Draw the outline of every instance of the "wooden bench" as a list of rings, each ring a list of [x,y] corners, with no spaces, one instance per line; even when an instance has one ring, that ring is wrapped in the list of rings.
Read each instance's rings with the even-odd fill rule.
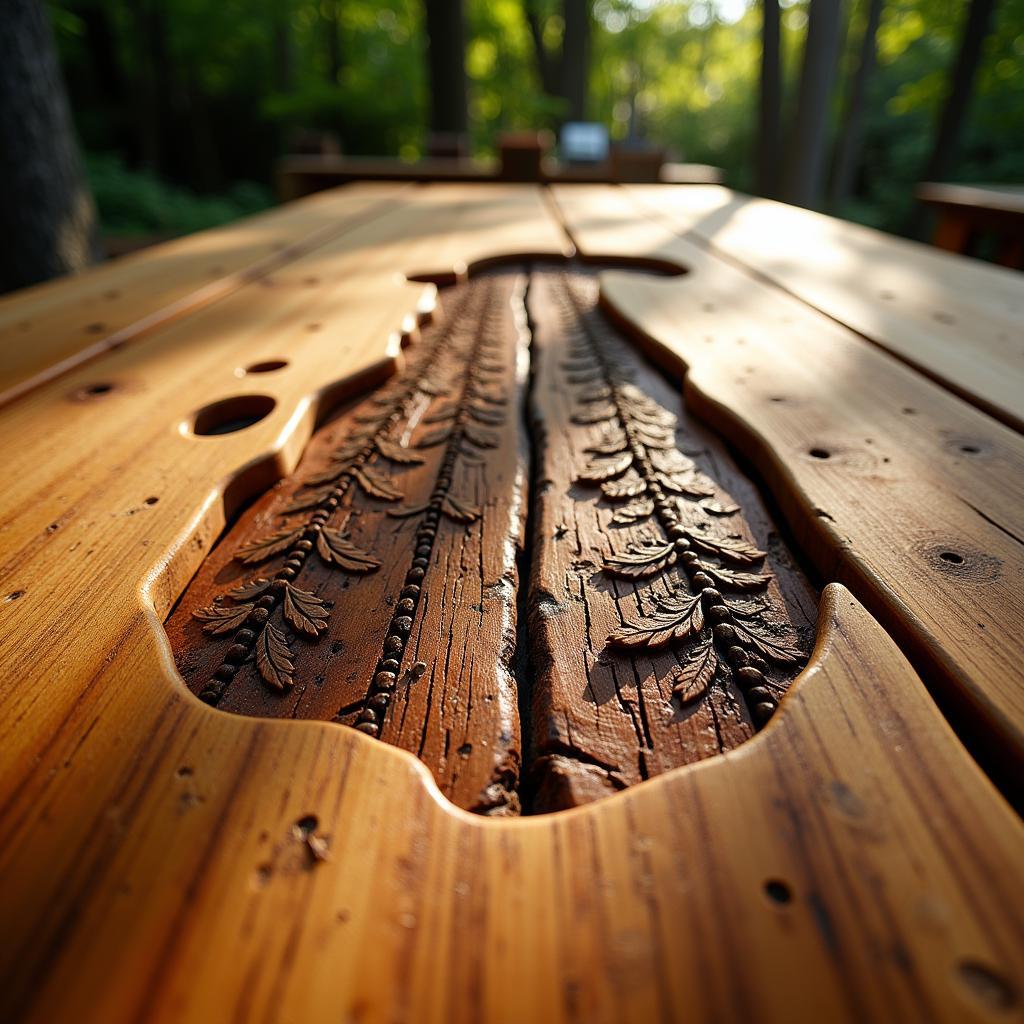
[[[798,210],[703,186],[433,184],[421,187],[353,186],[4,301],[8,331],[27,321],[41,341],[0,365],[2,443],[0,863],[0,1017],[11,1021],[472,1020],[1007,1020],[1022,1013],[1024,829],[1015,810],[1024,759],[1022,473],[1019,276]],[[80,327],[106,301],[102,332]]]

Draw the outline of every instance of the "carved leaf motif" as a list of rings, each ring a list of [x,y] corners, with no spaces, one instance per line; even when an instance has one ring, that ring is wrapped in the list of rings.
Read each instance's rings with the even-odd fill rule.
[[[617,509],[612,518],[612,522],[618,524],[630,524],[640,522],[654,513],[654,501],[649,498],[641,498]]]
[[[656,470],[670,474],[683,473],[695,470],[695,465],[692,460],[682,454],[675,447],[665,450],[654,450],[649,453],[649,458],[652,465]]]
[[[318,505],[333,493],[334,487],[328,486],[301,493],[293,497],[287,504],[282,507],[280,514],[285,515],[298,511],[312,508]]]
[[[608,403],[604,403],[593,408],[585,410],[572,414],[571,421],[577,424],[587,425],[600,423],[617,418],[617,411],[614,405]]]
[[[401,464],[420,464],[424,462],[423,458],[415,452],[392,439],[382,438],[377,441],[377,451],[383,456],[393,462]]]
[[[465,438],[478,447],[483,448],[494,448],[498,446],[499,442],[499,437],[495,432],[476,425],[472,423],[465,423],[463,427],[463,431]]]
[[[584,402],[595,402],[610,399],[612,396],[612,392],[608,385],[604,383],[589,385],[578,392],[577,397]]]
[[[475,521],[481,514],[481,510],[456,496],[449,493],[445,495],[442,504],[442,511],[455,521],[462,523],[469,523]]]
[[[693,532],[690,536],[692,543],[698,547],[724,558],[742,564],[748,564],[758,561],[767,555],[743,538],[712,538]]]
[[[348,535],[338,530],[324,527],[317,535],[317,550],[322,559],[329,565],[335,565],[351,572],[360,573],[369,572],[378,569],[381,563],[365,551],[349,541]]]
[[[192,614],[196,618],[204,622],[203,631],[213,635],[221,635],[235,630],[243,624],[254,606],[251,602],[228,606],[216,604],[195,610]]]
[[[507,404],[507,397],[499,393],[478,389],[474,395],[483,401],[495,406],[503,406]]]
[[[628,440],[625,435],[617,431],[604,434],[599,441],[585,449],[586,452],[592,454],[615,454],[624,451],[628,446]]]
[[[791,635],[777,638],[758,634],[748,625],[738,622],[733,623],[741,642],[745,641],[766,659],[782,664],[791,664],[799,661],[803,656],[795,638]]]
[[[633,465],[633,453],[626,451],[617,454],[610,458],[590,462],[583,470],[578,479],[584,482],[600,483],[621,476]]]
[[[733,504],[726,505],[713,500],[703,500],[700,504],[703,509],[708,513],[715,516],[730,516],[740,511],[739,505]]]
[[[772,574],[743,572],[720,566],[705,565],[704,571],[713,577],[716,582],[721,586],[741,591],[747,591],[757,589],[767,585],[772,579]]]
[[[701,474],[692,472],[675,474],[663,473],[656,473],[655,476],[659,483],[668,491],[693,498],[703,498],[712,496],[715,492],[713,486]]]
[[[257,668],[264,681],[274,689],[284,693],[293,685],[294,669],[291,652],[284,634],[272,624],[268,623],[256,643],[255,654]]]
[[[454,419],[458,413],[458,403],[454,402],[448,402],[425,415],[422,420],[425,423],[433,423],[446,422]]]
[[[632,475],[621,479],[605,481],[601,486],[603,495],[610,500],[621,500],[638,496],[647,492],[646,482],[638,476]]]
[[[272,579],[258,577],[241,584],[228,591],[228,596],[237,601],[248,600],[260,596],[270,588],[273,584]]]
[[[416,443],[416,447],[422,449],[436,446],[447,440],[452,435],[453,427],[451,425],[428,431],[419,437]]]
[[[348,472],[350,467],[350,462],[339,463],[325,470],[310,476],[306,479],[306,485],[318,485],[332,483]]]
[[[644,617],[640,624],[627,623],[611,634],[609,641],[617,646],[630,647],[651,647],[662,646],[674,640],[683,640],[689,636],[698,634],[703,627],[704,620],[700,596],[696,595],[681,603],[679,609],[664,607],[653,613]]]
[[[242,546],[235,554],[235,559],[245,564],[254,564],[266,560],[287,549],[302,536],[303,527],[294,528],[287,528],[265,537]]]
[[[368,467],[362,466],[353,470],[353,476],[365,493],[372,497],[387,501],[397,501],[403,498],[403,493],[395,488],[387,478]]]
[[[285,589],[283,608],[284,619],[296,629],[313,637],[318,636],[328,623],[329,609],[322,599],[313,593],[288,584]]]
[[[672,675],[673,691],[684,705],[689,704],[703,696],[715,675],[719,661],[713,643],[709,640],[692,653],[685,664],[678,667]]]
[[[676,562],[676,552],[673,542],[662,543],[652,540],[644,540],[629,545],[625,553],[609,557],[604,566],[605,570],[616,575],[631,578],[641,578],[655,574]]]
[[[491,425],[500,425],[504,423],[506,414],[502,411],[475,403],[469,406],[469,413],[472,418],[478,422]]]

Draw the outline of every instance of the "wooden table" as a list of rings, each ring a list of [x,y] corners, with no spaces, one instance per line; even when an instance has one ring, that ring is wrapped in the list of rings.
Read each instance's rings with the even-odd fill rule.
[[[276,168],[277,190],[282,200],[293,200],[311,193],[354,182],[491,183],[501,180],[525,180],[504,174],[498,160],[445,157],[430,157],[412,162],[380,157],[350,157],[328,154],[307,154],[282,157]],[[551,183],[606,183],[617,180],[618,167],[612,162],[606,161],[599,164],[562,164],[544,157],[540,172],[544,180]],[[710,165],[686,163],[664,163],[660,172],[661,182],[675,184],[719,184],[722,177],[721,169]]]
[[[996,238],[996,258],[1002,265],[1024,270],[1024,186],[988,186],[933,183],[921,183],[915,191],[916,197],[938,215],[933,240],[936,246],[956,253],[971,254],[981,236],[990,235]]]
[[[1024,289],[1018,275],[717,186],[350,185],[0,301],[3,468],[0,606],[0,926],[0,1018],[13,1021],[621,1021],[1003,1021],[1024,1014],[1024,830],[1015,811],[1024,759],[1024,471]]]

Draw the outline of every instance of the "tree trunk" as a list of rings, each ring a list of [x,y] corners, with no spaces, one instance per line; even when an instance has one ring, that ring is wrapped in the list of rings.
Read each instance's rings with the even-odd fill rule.
[[[338,84],[342,67],[342,59],[338,0],[323,0],[319,8],[322,21],[326,60],[326,75],[327,81],[334,85]]]
[[[795,127],[788,166],[786,198],[790,203],[816,209],[821,200],[828,135],[828,114],[839,51],[841,21],[839,0],[810,0],[807,36],[805,46]]]
[[[834,167],[830,195],[830,207],[836,213],[850,195],[861,154],[864,115],[867,87],[874,67],[876,56],[876,36],[881,17],[884,0],[868,0],[867,20],[860,48],[859,60],[854,76],[843,120],[843,126]]]
[[[996,0],[971,0],[958,55],[939,122],[933,149],[924,169],[922,180],[939,181],[947,177],[953,165],[958,141],[969,104],[984,41],[989,31]]]
[[[558,96],[561,76],[560,56],[549,51],[544,42],[543,35],[543,25],[534,0],[524,0],[523,10],[533,43],[542,90],[547,96]]]
[[[4,29],[0,34],[0,154],[0,239],[0,291],[16,289],[85,267],[99,255],[94,205],[83,172],[53,40],[42,0],[9,0],[4,6]]]
[[[272,43],[274,87],[277,92],[286,93],[292,90],[294,65],[291,27],[291,14],[290,5],[283,0],[272,5]]]
[[[778,0],[763,0],[762,55],[760,78],[758,145],[756,157],[758,191],[762,195],[773,199],[777,196],[779,187],[781,152],[781,122],[782,72],[780,42],[780,12]]]
[[[468,124],[467,109],[467,92],[465,68],[465,36],[462,0],[425,0],[431,109],[430,114],[430,128],[433,133],[461,135],[466,133]]]
[[[586,121],[587,93],[589,70],[590,17],[589,0],[563,0],[564,24],[563,49],[561,65],[562,87],[561,92],[566,101],[566,121]]]

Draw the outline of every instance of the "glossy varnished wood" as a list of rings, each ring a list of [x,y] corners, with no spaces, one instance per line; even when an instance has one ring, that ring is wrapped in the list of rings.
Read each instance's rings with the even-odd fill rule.
[[[564,187],[556,190],[557,203],[582,254],[594,258],[614,252],[676,264],[685,275],[662,280],[611,273],[602,276],[605,303],[649,342],[652,353],[686,376],[686,404],[755,460],[823,579],[846,581],[928,669],[928,681],[955,702],[960,713],[986,732],[989,751],[1000,751],[1015,775],[1024,759],[1024,690],[1018,638],[1024,633],[1024,609],[1018,596],[1024,575],[1024,440],[1017,434],[800,301],[680,235],[665,221],[637,216],[635,203],[623,190]]]
[[[0,879],[0,1017],[15,1021],[426,1020],[964,1021],[1020,1020],[1024,933],[1017,891],[1024,855],[1023,827],[957,740],[898,646],[842,586],[825,590],[814,656],[763,732],[731,753],[670,773],[582,809],[519,821],[490,821],[452,808],[413,756],[331,722],[260,721],[217,711],[192,696],[178,675],[162,624],[237,504],[294,468],[320,410],[402,366],[398,341],[434,303],[434,288],[401,279],[401,272],[439,276],[506,254],[563,253],[560,229],[536,189],[429,189],[202,311],[33,390],[0,412],[5,487],[0,495]],[[1012,675],[1021,660],[1008,539],[954,494],[955,490],[998,523],[1016,459],[1013,436],[892,360],[885,380],[869,374],[878,349],[816,317],[811,337],[835,357],[811,348],[797,312],[763,374],[774,390],[760,400],[731,344],[699,340],[714,331],[699,302],[718,304],[731,335],[754,341],[773,308],[759,286],[672,241],[631,234],[632,221],[604,197],[588,216],[611,230],[589,240],[577,215],[574,230],[583,249],[688,262],[693,276],[653,285],[607,276],[606,301],[690,364],[689,405],[749,448],[825,576],[841,572],[887,616],[901,642],[934,647],[933,662],[1001,724],[1013,723]],[[920,432],[866,462],[861,419],[848,428],[850,392],[872,395],[884,426],[899,419],[892,407],[911,388]],[[912,553],[968,537],[1000,571],[950,577],[908,571]],[[263,411],[274,408],[248,429],[220,436],[191,436],[196,411],[238,397],[226,410]],[[764,414],[773,394],[800,404],[803,425]],[[807,454],[808,430],[846,456],[831,463]],[[274,359],[289,363],[273,373],[236,375],[236,370]],[[685,284],[703,281],[704,298],[679,306]],[[864,468],[842,486],[827,480],[836,467]],[[968,625],[984,616],[990,643],[983,646]],[[941,445],[978,444],[980,460]],[[806,528],[813,507],[833,518]]]
[[[669,223],[695,241],[741,264],[930,376],[949,389],[1020,431],[1024,428],[1024,279],[1019,273],[950,254],[846,221],[770,201],[744,196],[713,185],[669,189],[625,185],[640,211]]]

